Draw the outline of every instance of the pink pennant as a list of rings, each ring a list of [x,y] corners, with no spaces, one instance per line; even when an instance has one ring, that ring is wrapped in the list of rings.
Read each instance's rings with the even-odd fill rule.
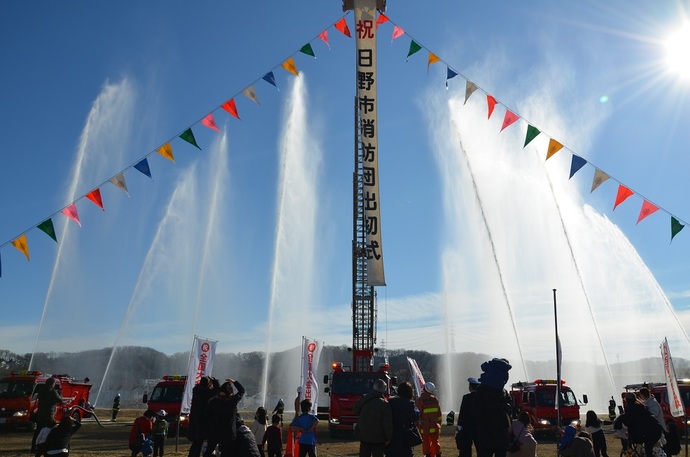
[[[61,211],[64,215],[73,220],[81,227],[81,224],[79,218],[77,209],[75,204],[73,203],[72,203]]]
[[[240,119],[234,100],[235,99],[231,99],[224,103],[221,107],[233,116],[237,118],[238,119]]]
[[[102,201],[100,190],[98,188],[87,194],[86,193],[86,197],[104,211],[104,207]]]
[[[392,41],[404,35],[405,34],[404,30],[400,27],[396,25],[395,24],[394,28],[391,41]]]
[[[376,22],[376,27],[378,28],[379,25],[389,21],[389,19],[385,14],[381,13],[380,12]]]
[[[621,184],[619,184],[619,186],[616,199],[614,205],[613,209],[615,210],[617,206],[623,202],[632,195],[633,195],[633,192],[629,189]]]
[[[496,103],[497,105],[497,100],[492,96],[487,94],[488,112],[488,119],[490,119],[494,110]]]
[[[330,50],[330,46],[328,38],[328,30],[325,30],[318,35],[318,36],[328,47]]]
[[[208,115],[201,120],[201,124],[219,133],[220,133],[220,131],[215,121],[212,113],[209,113]]]
[[[504,120],[502,125],[501,130],[502,131],[509,126],[516,122],[519,118],[519,116],[512,112],[508,110],[506,110]]]
[[[348,27],[344,17],[343,17],[335,24],[335,28],[348,37],[351,37],[351,33]]]
[[[657,206],[650,202],[646,200],[644,200],[641,210],[638,217],[637,223],[638,223],[645,218],[650,215],[657,211],[659,209]]]

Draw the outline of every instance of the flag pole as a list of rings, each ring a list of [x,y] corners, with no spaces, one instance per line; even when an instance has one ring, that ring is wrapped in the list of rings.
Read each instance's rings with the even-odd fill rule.
[[[557,427],[560,432],[561,428],[561,399],[561,351],[560,342],[558,334],[557,304],[556,293],[557,289],[553,288],[554,317],[554,322],[556,350],[556,373],[557,377],[556,394],[555,404],[557,412]]]

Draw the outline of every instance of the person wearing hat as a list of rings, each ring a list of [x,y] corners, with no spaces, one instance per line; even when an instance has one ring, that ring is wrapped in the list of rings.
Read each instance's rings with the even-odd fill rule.
[[[57,405],[62,403],[63,399],[57,389],[55,378],[49,377],[45,382],[45,387],[39,391],[38,398],[38,405],[35,417],[36,426],[31,443],[31,452],[35,454],[36,448],[36,439],[41,430],[46,427],[52,427],[56,425],[55,416]]]
[[[112,410],[112,422],[115,422],[120,409],[121,397],[120,393],[118,393],[115,397],[113,401]]]
[[[504,388],[511,366],[507,360],[495,358],[480,365],[483,372],[479,379],[480,383],[477,387],[475,400],[473,406],[473,415],[476,419],[477,423],[476,448],[478,457],[505,456],[510,442],[510,431],[512,423],[511,417],[513,410],[512,398]]]
[[[458,414],[458,418],[457,431],[455,436],[456,446],[459,452],[459,457],[472,457],[472,444],[477,448],[477,419],[474,413],[474,403],[476,399],[476,392],[477,388],[480,384],[477,378],[470,377],[467,380],[469,384],[468,388],[469,392],[462,397],[461,405]]]
[[[393,438],[393,423],[391,407],[385,397],[387,390],[387,383],[382,379],[378,379],[373,383],[373,387],[371,392],[362,396],[355,404],[353,408],[354,415],[359,416],[357,424],[357,437],[360,442],[359,457],[383,457],[385,446]]]
[[[164,449],[165,439],[168,433],[169,425],[165,418],[168,414],[164,409],[160,409],[156,414],[152,435],[153,435],[153,457],[164,457]]]
[[[422,447],[424,456],[432,456],[441,457],[441,449],[439,440],[442,418],[442,414],[439,401],[435,395],[436,388],[433,382],[426,382],[422,392],[415,402],[417,407],[421,413],[419,428],[422,438]]]
[[[236,438],[237,426],[237,405],[244,395],[245,390],[239,381],[228,378],[224,384],[220,387],[218,396],[211,398],[207,406],[206,411],[209,426],[208,445],[205,452],[204,457],[210,457],[215,450],[216,445],[220,444],[221,448],[221,457],[232,456],[233,448],[233,442]],[[233,393],[233,386],[237,389],[237,393]]]
[[[195,385],[192,391],[192,398],[188,422],[187,438],[192,442],[189,449],[188,457],[200,457],[203,443],[208,437],[208,429],[209,427],[206,415],[206,408],[210,399],[219,394],[220,384],[216,378],[204,376],[200,379],[199,383]]]

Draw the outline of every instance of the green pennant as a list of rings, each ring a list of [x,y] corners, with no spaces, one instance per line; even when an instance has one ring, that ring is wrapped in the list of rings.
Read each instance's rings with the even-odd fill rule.
[[[408,60],[409,58],[409,57],[422,49],[422,47],[414,41],[411,41],[409,51],[407,57]]]
[[[315,54],[310,43],[308,43],[301,48],[300,51],[301,52],[305,54],[310,56],[315,57]]]
[[[523,148],[527,146],[530,142],[540,134],[540,130],[535,127],[531,126],[533,125],[528,125],[525,141]]]
[[[37,228],[43,231],[44,232],[49,236],[56,242],[57,242],[56,234],[54,228],[54,226],[52,220],[50,218],[38,225]]]
[[[194,135],[190,127],[188,129],[178,136],[184,140],[201,150],[201,149],[196,142]]]
[[[676,235],[686,226],[682,224],[674,217],[671,217],[671,242],[675,236]]]

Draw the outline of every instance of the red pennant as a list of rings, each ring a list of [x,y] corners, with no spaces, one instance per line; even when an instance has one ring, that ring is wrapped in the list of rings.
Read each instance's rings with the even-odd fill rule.
[[[328,47],[330,49],[329,39],[328,38],[328,30],[325,30],[318,35],[318,36]]]
[[[502,125],[501,130],[502,131],[509,126],[516,122],[519,118],[519,116],[512,112],[508,110],[506,110],[504,120]]]
[[[79,218],[77,209],[75,204],[73,203],[72,203],[61,211],[65,216],[73,220],[81,227],[81,224]]]
[[[496,99],[492,96],[487,94],[488,112],[488,120],[491,117],[494,110],[495,106],[497,103]]]
[[[343,17],[335,24],[335,28],[345,35],[351,38],[351,34],[344,17]]]
[[[208,115],[201,120],[201,124],[219,133],[220,133],[220,131],[216,123],[212,114],[213,113],[209,113]]]
[[[86,197],[104,211],[104,209],[101,196],[100,189],[98,189],[98,188],[87,194],[86,193]]]
[[[392,35],[391,41],[392,41],[404,35],[405,34],[404,30],[400,27],[396,25],[395,24],[394,29]]]
[[[638,223],[645,218],[650,215],[657,211],[659,209],[657,206],[650,202],[646,200],[644,200],[641,210],[638,217],[637,223]]]
[[[613,209],[615,210],[617,206],[623,202],[632,195],[633,195],[633,192],[629,189],[621,184],[619,184],[617,195]]]
[[[233,116],[237,118],[238,119],[240,119],[234,100],[235,99],[231,99],[224,103],[221,107]]]
[[[378,28],[379,25],[389,21],[389,19],[385,14],[381,13],[380,12],[376,22],[376,27]]]

